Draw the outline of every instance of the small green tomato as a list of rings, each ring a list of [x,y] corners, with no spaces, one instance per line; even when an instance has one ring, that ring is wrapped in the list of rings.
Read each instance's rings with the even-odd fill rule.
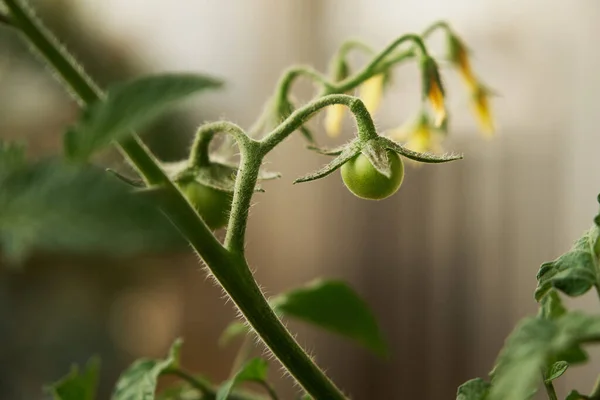
[[[361,198],[375,200],[385,199],[395,193],[401,185],[404,175],[404,168],[403,163],[398,154],[388,149],[387,154],[390,164],[392,177],[388,178],[377,171],[368,159],[362,154],[360,154],[344,164],[341,168],[341,173],[343,181],[346,186],[352,193]]]
[[[194,181],[185,182],[179,183],[179,187],[210,229],[215,230],[223,227],[227,224],[231,208],[232,198],[232,194],[228,192],[217,190]]]

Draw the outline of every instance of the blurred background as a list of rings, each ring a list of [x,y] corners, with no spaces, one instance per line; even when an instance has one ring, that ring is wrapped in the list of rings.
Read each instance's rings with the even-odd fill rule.
[[[348,280],[376,312],[393,354],[383,361],[346,341],[297,323],[290,323],[301,343],[317,355],[318,362],[354,399],[453,399],[458,385],[473,377],[487,375],[503,342],[517,320],[535,312],[535,275],[540,264],[561,254],[589,226],[597,210],[596,196],[600,188],[600,169],[595,156],[600,145],[596,124],[600,56],[595,40],[599,34],[600,3],[594,0],[471,1],[463,0],[326,0],[252,1],[64,0],[36,3],[44,19],[102,85],[143,74],[164,71],[195,71],[222,77],[228,82],[225,90],[200,96],[149,128],[145,138],[164,161],[184,156],[195,126],[205,121],[225,118],[248,128],[272,92],[282,70],[293,63],[311,64],[324,72],[330,56],[346,38],[359,38],[379,48],[405,32],[421,31],[438,18],[448,20],[472,49],[475,72],[502,95],[491,102],[500,131],[492,141],[478,135],[467,94],[453,70],[445,70],[452,126],[446,149],[465,153],[465,161],[408,169],[401,192],[382,202],[361,201],[349,194],[336,174],[308,185],[290,186],[293,179],[321,166],[327,158],[305,151],[300,135],[284,143],[269,158],[269,168],[283,173],[283,178],[265,185],[267,193],[255,195],[248,235],[249,257],[259,282],[270,295],[321,276]],[[54,251],[42,246],[20,258],[18,265],[3,261],[0,275],[0,398],[10,400],[45,399],[41,386],[65,374],[73,362],[84,363],[93,353],[103,357],[101,398],[107,398],[118,375],[135,357],[162,357],[175,337],[185,337],[183,363],[190,369],[204,372],[216,381],[226,379],[237,347],[218,348],[218,336],[235,314],[200,267],[196,258],[163,221],[161,233],[147,235],[133,251],[115,255],[95,248],[90,252]],[[27,158],[34,161],[60,153],[62,130],[77,117],[77,107],[12,32],[0,26],[0,139],[27,143]],[[382,130],[398,127],[419,110],[419,76],[414,64],[398,68],[375,121]],[[595,381],[600,362],[570,370],[558,387],[587,391]],[[275,366],[271,375],[283,399],[293,398],[297,391]],[[99,164],[123,167],[117,153],[102,154]],[[336,141],[324,137],[321,118],[312,123],[321,144],[334,145]],[[312,93],[310,85],[298,84],[296,97],[307,100]],[[595,299],[585,297],[572,305],[597,310]],[[430,44],[443,55],[443,35],[435,35]],[[48,237],[64,235],[59,224],[45,231]],[[339,142],[355,134],[350,122]],[[157,249],[156,242],[173,244]]]

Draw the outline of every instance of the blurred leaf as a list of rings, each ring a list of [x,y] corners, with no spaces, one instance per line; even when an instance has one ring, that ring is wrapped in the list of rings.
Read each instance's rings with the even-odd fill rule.
[[[552,288],[540,301],[540,305],[539,314],[541,318],[554,320],[564,315],[567,311],[563,304],[557,291]]]
[[[153,203],[133,195],[130,188],[96,167],[71,165],[58,160],[51,159],[14,169],[0,179],[0,245],[6,258],[17,263],[34,249],[80,253],[103,253],[113,255],[125,255],[149,250],[158,251],[184,245],[184,241],[174,227]]]
[[[278,115],[277,116],[272,123],[267,126],[270,128],[274,128],[288,118],[296,109],[295,105],[293,103],[290,99],[286,97],[281,97],[275,107],[275,109]],[[314,136],[309,128],[304,124],[299,127],[298,129],[309,143],[315,143]]]
[[[234,339],[239,336],[247,334],[249,330],[248,326],[244,323],[239,321],[233,321],[227,326],[221,335],[219,339],[219,346],[225,346],[231,342]]]
[[[566,400],[583,400],[588,399],[588,397],[581,394],[577,391],[576,390],[572,390],[567,396],[565,399]]]
[[[84,371],[80,374],[78,366],[72,366],[70,373],[59,381],[49,386],[46,390],[52,395],[54,400],[95,400],[98,382],[100,362],[98,358],[92,358],[86,365]]]
[[[490,390],[491,384],[487,382],[480,378],[476,378],[466,382],[460,386],[457,391],[457,395],[456,400],[486,400]]]
[[[173,344],[166,359],[162,360],[142,359],[136,361],[122,374],[117,382],[112,398],[112,400],[145,400],[154,399],[158,377],[167,369],[177,367],[179,363],[180,350],[182,343],[182,339],[177,339]]]
[[[557,319],[566,314],[567,310],[562,303],[560,296],[556,290],[552,289],[548,294],[541,299],[540,304],[539,315],[541,318],[553,320]],[[564,361],[571,365],[588,361],[588,354],[581,348],[580,344],[573,344],[572,346],[557,354],[555,358],[549,360],[549,369],[555,362]]]
[[[283,315],[296,318],[355,340],[367,348],[382,356],[387,353],[387,346],[383,339],[375,318],[364,301],[345,282],[317,280],[307,285],[276,296],[270,301],[275,311]]]
[[[113,86],[107,92],[105,99],[94,103],[84,109],[78,124],[66,132],[64,139],[65,151],[70,158],[84,160],[90,156],[96,151],[116,140],[124,138],[134,130],[142,128],[174,104],[201,90],[217,88],[221,86],[222,82],[213,78],[201,75],[185,74],[165,74],[146,77]]]
[[[219,389],[216,396],[216,400],[227,400],[234,387],[244,382],[254,382],[259,383],[268,389],[271,396],[274,400],[277,398],[269,384],[266,382],[268,366],[267,362],[263,359],[259,358],[255,358],[250,360],[237,372],[233,378],[226,381],[223,384]]]
[[[600,340],[600,316],[589,316],[576,312],[570,312],[554,320],[549,320],[537,318],[526,318],[518,325],[508,338],[505,345],[498,358],[496,366],[492,374],[492,386],[488,400],[521,399],[528,398],[536,390],[540,375],[540,370],[548,365],[548,362],[576,345]]]
[[[553,364],[546,375],[545,381],[548,383],[553,381],[557,379],[565,373],[569,366],[569,364],[565,361],[558,361],[554,363]]]
[[[548,295],[553,288],[557,289],[570,296],[579,296],[585,293],[596,284],[597,280],[596,272],[598,268],[593,249],[595,241],[598,237],[599,228],[595,225],[579,239],[575,243],[570,251],[562,255],[554,261],[545,263],[541,266],[537,276],[538,284],[535,294],[536,301],[540,301],[544,296]]]
[[[202,398],[202,393],[195,389],[190,386],[186,381],[175,386],[167,388],[160,393],[156,396],[156,400],[197,400]]]
[[[14,170],[20,168],[25,164],[25,154],[24,147],[15,143],[9,142],[5,142],[0,139],[0,180]]]

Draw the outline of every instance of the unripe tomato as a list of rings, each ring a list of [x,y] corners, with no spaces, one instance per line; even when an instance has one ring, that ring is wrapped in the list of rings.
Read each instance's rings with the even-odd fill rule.
[[[231,207],[233,194],[228,192],[217,190],[194,181],[187,182],[179,183],[179,187],[210,229],[215,230],[223,227],[227,224]]]
[[[352,193],[361,198],[375,200],[380,200],[388,197],[395,193],[401,185],[404,175],[404,168],[403,163],[398,154],[388,149],[387,154],[390,164],[392,177],[388,178],[377,171],[368,159],[362,154],[360,154],[344,164],[341,168],[341,174],[345,185]]]

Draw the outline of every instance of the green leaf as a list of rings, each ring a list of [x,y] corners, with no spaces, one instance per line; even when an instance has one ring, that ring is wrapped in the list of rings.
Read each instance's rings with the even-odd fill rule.
[[[492,386],[488,400],[519,399],[527,398],[536,390],[539,380],[540,371],[559,356],[575,346],[586,343],[600,340],[600,316],[588,316],[578,312],[570,312],[554,320],[535,318],[526,318],[516,327],[507,340],[505,345],[498,358],[496,366],[492,374]]]
[[[95,400],[98,382],[100,362],[98,358],[92,358],[86,365],[85,369],[80,373],[77,366],[72,366],[70,373],[59,381],[47,387],[46,390],[52,396],[54,400]]]
[[[270,301],[274,309],[279,313],[285,316],[296,318],[352,339],[381,356],[387,354],[387,347],[375,318],[364,301],[345,282],[317,280],[303,287],[297,288],[277,296]]]
[[[552,381],[557,379],[565,373],[569,366],[569,364],[565,361],[558,361],[554,363],[553,363],[546,375],[545,381],[548,383],[552,382]]]
[[[540,301],[539,315],[541,318],[554,320],[564,315],[567,311],[562,302],[559,295],[556,290],[550,290]]]
[[[5,142],[0,139],[0,179],[7,175],[14,170],[19,168],[25,165],[25,151],[24,146],[15,143],[9,142]]]
[[[94,103],[84,109],[80,121],[71,129],[66,132],[64,139],[65,152],[71,159],[85,160],[91,156],[94,152],[108,145],[113,141],[123,139],[134,131],[143,127],[176,103],[201,90],[217,88],[221,86],[222,82],[213,78],[201,75],[185,74],[164,74],[140,78],[133,81],[116,85],[108,90],[104,99]]]
[[[583,400],[588,399],[588,397],[581,394],[577,391],[576,390],[572,390],[567,396],[565,399],[566,400]]]
[[[182,339],[177,339],[173,344],[166,359],[162,360],[142,359],[135,362],[122,374],[117,382],[112,398],[112,400],[149,400],[154,399],[158,378],[164,371],[170,368],[178,367],[180,350],[182,343]]]
[[[267,362],[260,358],[255,358],[248,361],[236,374],[232,379],[225,381],[218,391],[216,396],[216,400],[226,400],[232,391],[234,387],[244,382],[257,382],[268,388],[272,391],[266,382],[268,366]],[[275,399],[277,397],[273,396],[271,397]]]
[[[594,244],[598,234],[599,228],[595,225],[579,239],[568,252],[562,255],[554,261],[542,264],[537,276],[538,286],[535,293],[535,297],[538,302],[550,293],[551,289],[555,288],[570,296],[579,296],[584,294],[592,287],[596,284],[597,280],[596,272],[598,267],[596,257],[594,254]]]
[[[476,378],[466,382],[460,386],[457,391],[457,395],[456,400],[486,400],[490,390],[491,384],[487,382],[480,378]]]
[[[184,246],[184,242],[179,233],[153,203],[133,194],[130,187],[122,183],[99,168],[90,165],[80,166],[65,163],[59,160],[50,159],[13,169],[0,179],[0,245],[4,256],[13,262],[18,262],[33,250],[87,254],[108,254],[114,256],[130,255],[145,251],[159,251]]]

